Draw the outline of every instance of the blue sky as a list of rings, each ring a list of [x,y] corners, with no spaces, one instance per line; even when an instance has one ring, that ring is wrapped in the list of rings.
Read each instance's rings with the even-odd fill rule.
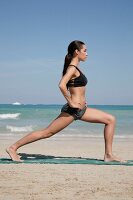
[[[72,40],[79,39],[86,43],[88,51],[88,59],[85,63],[81,63],[81,69],[86,75],[88,79],[87,91],[87,100],[88,104],[133,104],[133,91],[132,93],[133,78],[133,0],[79,0],[28,0],[0,0],[0,103],[12,103],[18,101],[22,103],[62,104],[66,102],[58,87],[63,67],[64,57],[66,54],[68,45]]]

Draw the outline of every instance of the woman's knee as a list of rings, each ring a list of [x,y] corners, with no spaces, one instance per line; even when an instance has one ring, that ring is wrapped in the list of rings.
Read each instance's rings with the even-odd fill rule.
[[[112,115],[108,115],[107,118],[107,124],[115,124],[116,122],[116,118]]]

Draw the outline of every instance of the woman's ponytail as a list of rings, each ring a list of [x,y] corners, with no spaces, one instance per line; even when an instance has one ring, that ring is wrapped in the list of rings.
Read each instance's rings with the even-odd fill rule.
[[[63,76],[64,76],[70,63],[72,59],[72,56],[69,54],[68,53],[65,57],[64,63]]]

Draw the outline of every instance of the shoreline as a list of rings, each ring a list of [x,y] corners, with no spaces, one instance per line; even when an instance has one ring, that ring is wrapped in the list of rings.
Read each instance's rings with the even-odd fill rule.
[[[97,153],[97,150],[104,152],[104,137],[85,137],[79,136],[77,137],[73,136],[69,137],[68,135],[64,136],[58,135],[54,135],[54,136],[31,143],[20,148],[19,151],[31,150],[32,151],[40,151],[40,149],[42,149],[42,153],[45,153],[44,149],[41,148],[45,146],[45,150],[48,151],[55,145],[55,152],[57,151],[58,153],[58,145],[60,145],[60,148],[61,146],[64,154],[65,148],[67,145],[67,150],[68,150],[69,147],[71,149],[68,151],[75,150],[73,148],[77,146],[81,147],[79,151],[77,148],[76,151],[80,153],[86,149],[88,153],[88,149],[93,152],[93,151]],[[113,145],[113,149],[120,152],[123,150],[122,154],[124,153],[126,154],[126,149],[127,151],[127,153],[130,146],[130,144],[132,148],[133,140],[133,138],[120,138],[114,137]],[[21,139],[22,135],[16,135],[15,137],[13,136],[5,136],[2,138],[1,139],[0,143],[1,153],[5,154],[3,150],[8,146],[20,139]],[[128,154],[127,154],[128,157],[130,155]],[[99,149],[96,148],[99,147]],[[122,146],[123,144],[123,148]]]

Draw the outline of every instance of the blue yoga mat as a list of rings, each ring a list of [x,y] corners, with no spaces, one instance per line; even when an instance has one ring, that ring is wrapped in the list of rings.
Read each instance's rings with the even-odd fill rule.
[[[48,156],[36,154],[27,154],[21,153],[23,154],[19,154],[20,156],[23,161],[22,163],[29,164],[85,164],[102,165],[118,165],[133,166],[133,160],[129,160],[125,163],[115,162],[104,162],[103,160],[91,158],[73,157],[64,157],[52,156]],[[0,158],[0,164],[20,164],[21,162],[12,161],[11,159],[5,158]]]

